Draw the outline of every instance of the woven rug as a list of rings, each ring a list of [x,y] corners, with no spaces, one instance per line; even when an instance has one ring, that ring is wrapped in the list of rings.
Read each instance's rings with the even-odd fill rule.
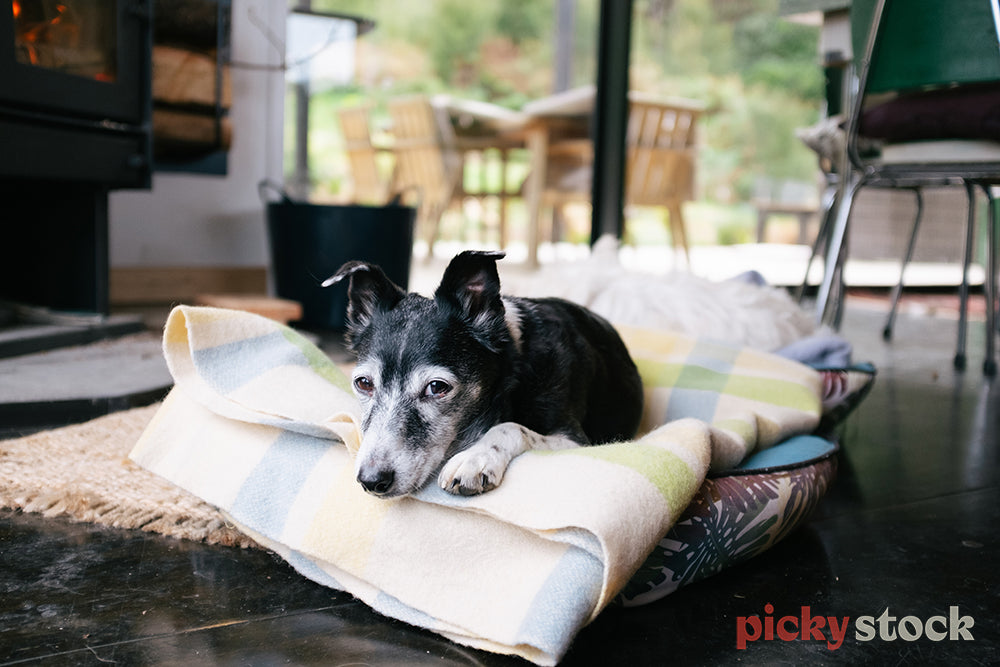
[[[59,516],[121,528],[138,529],[175,537],[239,547],[255,546],[254,542],[231,526],[215,508],[138,466],[126,457],[160,405],[156,404],[109,415],[85,423],[42,432],[22,438],[0,441],[0,506],[52,517]]]

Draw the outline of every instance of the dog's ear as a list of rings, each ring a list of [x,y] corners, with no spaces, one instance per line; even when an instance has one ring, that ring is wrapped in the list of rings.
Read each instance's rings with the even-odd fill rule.
[[[453,258],[445,271],[442,281],[435,293],[435,301],[457,311],[469,325],[474,335],[490,349],[497,350],[507,331],[504,322],[504,307],[500,297],[500,283],[496,262],[505,256],[504,252],[490,251],[465,251]]]
[[[346,263],[332,276],[322,283],[323,287],[331,286],[349,277],[347,314],[348,340],[352,340],[369,325],[375,313],[379,311],[387,312],[397,305],[406,295],[405,291],[393,283],[378,265],[357,261],[351,261]]]

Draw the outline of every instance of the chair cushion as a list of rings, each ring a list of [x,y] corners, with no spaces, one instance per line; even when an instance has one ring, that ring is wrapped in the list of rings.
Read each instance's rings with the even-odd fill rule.
[[[958,85],[948,88],[904,94],[870,108],[863,113],[859,134],[865,137],[881,139],[889,143],[894,143],[938,139],[979,139],[1000,140],[1000,83]]]
[[[887,144],[881,149],[881,161],[885,164],[937,164],[1000,163],[1000,141],[986,140],[953,139],[936,141],[921,141]]]

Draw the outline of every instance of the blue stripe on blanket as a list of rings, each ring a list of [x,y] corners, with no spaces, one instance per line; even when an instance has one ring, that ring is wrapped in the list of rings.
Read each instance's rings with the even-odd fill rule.
[[[718,392],[704,390],[675,388],[670,391],[670,401],[663,419],[663,423],[687,417],[692,417],[710,424],[714,419],[719,397]]]
[[[537,647],[546,652],[559,655],[565,650],[567,641],[572,638],[576,630],[585,624],[600,594],[603,577],[603,567],[600,560],[579,549],[570,547],[556,566],[548,579],[540,588],[517,633],[517,641]]]
[[[441,624],[437,619],[419,610],[404,604],[394,597],[380,590],[372,606],[380,613],[415,626],[431,629],[438,628]]]
[[[740,348],[725,344],[705,340],[701,340],[696,343],[685,361],[686,365],[694,365],[710,369],[724,375],[731,373],[734,364],[741,351]]]
[[[425,502],[446,507],[466,507],[470,502],[470,498],[446,492],[437,483],[436,477],[431,482],[427,484],[414,495],[413,497]]]
[[[738,348],[706,341],[698,341],[690,352],[674,386],[670,392],[670,401],[663,419],[664,423],[686,417],[692,417],[710,423],[714,421],[719,398],[723,393],[737,357],[741,353]]]
[[[347,590],[337,580],[319,566],[313,561],[298,551],[290,551],[286,558],[287,562],[297,571],[304,576],[322,585],[338,590]]]
[[[237,389],[258,376],[264,371],[286,365],[309,366],[308,361],[300,349],[289,342],[280,330],[264,335],[193,351],[193,361],[200,375],[218,392],[225,394]]]
[[[299,490],[301,490],[319,458],[329,449],[329,442],[289,431],[283,431],[268,449],[260,461],[244,481],[230,510],[231,515],[238,521],[257,532],[280,539],[289,512]]]
[[[548,535],[552,539],[557,540],[581,549],[599,559],[603,558],[604,551],[600,541],[591,531],[577,528],[565,528],[559,530],[557,533]]]

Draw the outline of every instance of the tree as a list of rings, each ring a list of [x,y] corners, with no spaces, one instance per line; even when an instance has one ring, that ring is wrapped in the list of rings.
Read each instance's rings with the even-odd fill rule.
[[[506,0],[499,5],[496,20],[496,29],[499,34],[508,38],[515,44],[519,44],[525,40],[535,40],[547,38],[551,32],[553,10],[549,3],[532,0]]]

